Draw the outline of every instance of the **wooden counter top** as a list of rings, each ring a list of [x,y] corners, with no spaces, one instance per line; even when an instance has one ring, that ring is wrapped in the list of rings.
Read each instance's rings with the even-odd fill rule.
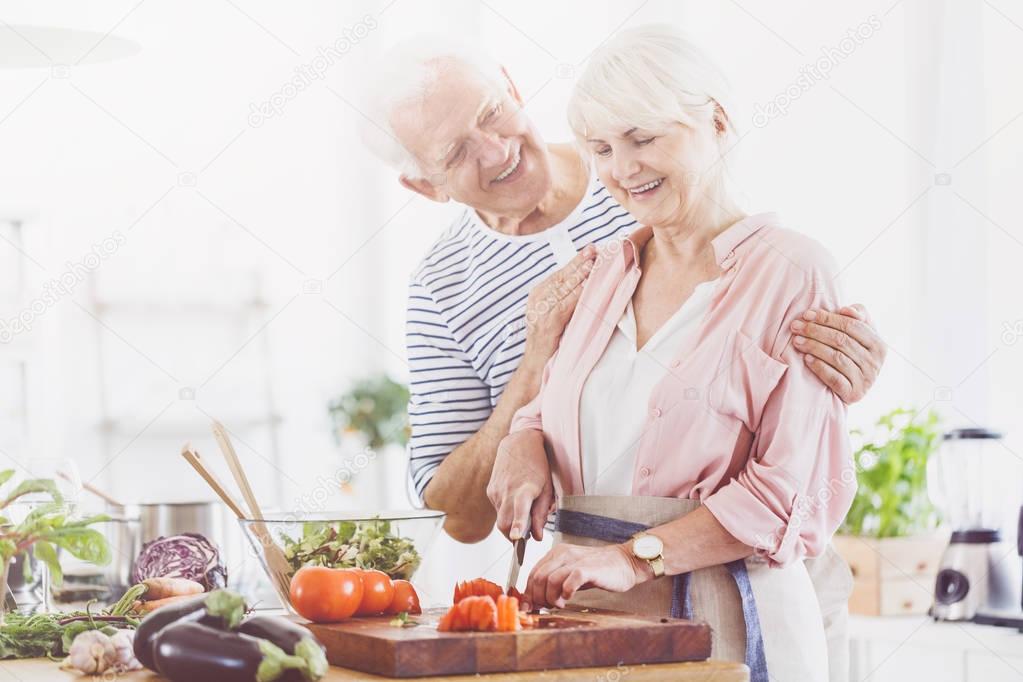
[[[668,679],[680,682],[749,682],[748,669],[742,664],[708,661],[707,662],[652,665],[624,666],[620,669],[612,668],[581,668],[539,672],[416,678],[422,682],[568,682],[577,680],[591,682],[661,682]],[[7,679],[13,682],[79,682],[104,679],[61,670],[58,663],[44,659],[0,660],[0,679]],[[322,682],[348,682],[358,680],[384,680],[391,679],[332,666]],[[117,676],[118,682],[157,682],[164,679],[146,670]]]

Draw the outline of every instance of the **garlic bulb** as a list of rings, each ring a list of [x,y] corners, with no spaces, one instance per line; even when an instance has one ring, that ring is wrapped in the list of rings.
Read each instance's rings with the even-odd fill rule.
[[[117,654],[115,646],[108,635],[96,630],[81,632],[75,638],[69,650],[68,661],[72,666],[83,673],[92,674],[103,673],[114,664]]]
[[[122,672],[141,669],[143,667],[139,661],[135,658],[133,648],[133,641],[134,631],[128,630],[118,630],[110,639],[115,648],[116,653],[114,665],[117,670]]]

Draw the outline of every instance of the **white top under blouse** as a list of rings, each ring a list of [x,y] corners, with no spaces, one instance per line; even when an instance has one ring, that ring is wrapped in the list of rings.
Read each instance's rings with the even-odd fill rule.
[[[633,307],[630,301],[602,355],[586,380],[580,400],[580,425],[582,452],[582,470],[585,493],[591,495],[631,495],[638,445],[649,408],[648,402],[655,386],[664,376],[687,335],[695,333],[709,306],[717,280],[698,284],[688,299],[649,339],[641,350],[636,350],[636,324]]]

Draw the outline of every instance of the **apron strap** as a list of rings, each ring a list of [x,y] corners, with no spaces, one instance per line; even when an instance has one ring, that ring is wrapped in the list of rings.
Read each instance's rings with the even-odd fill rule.
[[[750,669],[750,682],[768,682],[767,666],[760,622],[756,604],[745,562],[740,559],[725,564],[738,589],[746,627],[746,648],[745,663]],[[646,525],[578,511],[559,509],[555,515],[555,531],[564,534],[590,538],[612,543],[624,543],[637,533],[651,528]],[[692,619],[692,605],[689,587],[690,573],[672,575],[672,591],[670,613],[672,617]]]
[[[623,543],[629,540],[635,534],[650,528],[646,525],[612,518],[585,512],[560,509],[555,512],[555,530],[560,533],[601,540],[613,543]]]
[[[760,620],[752,587],[744,560],[740,559],[725,564],[735,583],[740,595],[746,629],[746,645],[745,662],[750,670],[750,682],[768,682],[768,673]]]

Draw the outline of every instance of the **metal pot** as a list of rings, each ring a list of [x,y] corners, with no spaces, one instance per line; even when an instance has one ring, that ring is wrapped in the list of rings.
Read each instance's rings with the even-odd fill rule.
[[[113,556],[110,580],[111,584],[118,587],[131,586],[134,561],[144,544],[160,537],[188,533],[198,533],[208,538],[218,547],[226,564],[230,564],[239,551],[243,551],[243,540],[240,530],[226,506],[217,501],[135,504],[109,506],[109,513],[113,520],[108,524],[108,534]]]

